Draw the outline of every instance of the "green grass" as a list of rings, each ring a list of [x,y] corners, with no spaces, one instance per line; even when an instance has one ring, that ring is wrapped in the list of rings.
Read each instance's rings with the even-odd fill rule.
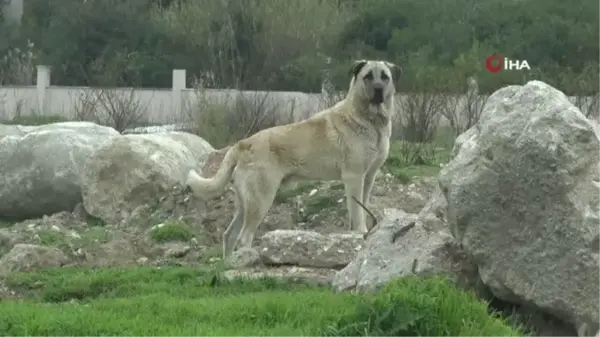
[[[337,200],[327,195],[314,195],[306,199],[305,205],[304,216],[308,218],[313,215],[317,214],[328,208],[337,207]]]
[[[297,196],[301,194],[307,193],[314,189],[318,187],[317,182],[313,181],[299,181],[295,187],[291,188],[280,188],[278,191],[274,201],[277,205],[288,201]]]
[[[423,279],[414,277],[397,280],[380,292],[366,294],[334,293],[324,287],[316,287],[301,283],[267,278],[228,281],[213,271],[203,271],[187,268],[140,268],[126,269],[102,269],[88,270],[69,268],[48,270],[44,272],[15,274],[5,281],[8,286],[27,295],[20,301],[0,301],[0,335],[165,335],[169,336],[184,335],[346,335],[369,336],[380,335],[475,335],[480,336],[503,335],[520,335],[520,331],[510,327],[503,319],[489,315],[485,304],[476,300],[472,294],[456,290],[448,281],[438,278]]]
[[[409,183],[416,177],[423,177],[436,176],[441,169],[441,164],[445,163],[449,161],[453,142],[444,135],[430,143],[414,143],[402,141],[395,141],[391,144],[388,158],[382,168],[384,172],[388,172],[402,183]]]
[[[47,229],[49,230],[41,230],[37,233],[39,237],[39,242],[41,245],[52,246],[59,245],[66,241],[65,240],[65,234],[61,233],[63,232]]]
[[[0,219],[0,228],[8,228],[12,227],[15,223],[16,222],[8,220],[2,219]]]
[[[151,230],[150,235],[151,239],[156,242],[161,243],[172,241],[182,241],[186,242],[190,240],[193,236],[193,234],[187,225],[183,223],[179,222],[166,222],[163,226],[154,228]]]
[[[41,116],[33,115],[31,116],[21,116],[13,119],[0,121],[1,124],[10,125],[27,125],[36,126],[53,123],[60,122],[64,122],[69,120],[65,118],[60,116]]]

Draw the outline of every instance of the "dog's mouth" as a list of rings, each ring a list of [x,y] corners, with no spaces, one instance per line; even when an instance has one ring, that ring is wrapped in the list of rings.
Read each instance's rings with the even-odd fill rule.
[[[383,103],[384,101],[383,96],[379,96],[375,95],[371,100],[371,104],[375,105],[379,105]]]

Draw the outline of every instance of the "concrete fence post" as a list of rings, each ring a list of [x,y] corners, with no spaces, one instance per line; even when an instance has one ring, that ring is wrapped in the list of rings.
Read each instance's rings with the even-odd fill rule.
[[[50,84],[50,77],[51,75],[49,66],[41,65],[37,65],[37,76],[36,80],[37,100],[37,113],[41,115],[45,115],[45,106],[46,90]]]
[[[182,90],[186,88],[186,69],[174,69],[172,75],[172,91],[171,95],[172,103],[172,114],[178,121],[182,120],[183,114],[183,97]]]

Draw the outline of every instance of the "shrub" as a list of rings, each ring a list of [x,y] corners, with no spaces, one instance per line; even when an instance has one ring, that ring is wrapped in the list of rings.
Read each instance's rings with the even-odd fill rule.
[[[295,118],[294,108],[286,112],[269,92],[253,92],[231,91],[225,94],[205,89],[201,86],[196,86],[195,93],[195,100],[187,109],[189,118],[192,122],[196,134],[202,137],[216,148],[222,148],[236,141],[252,135],[264,129],[293,122]]]

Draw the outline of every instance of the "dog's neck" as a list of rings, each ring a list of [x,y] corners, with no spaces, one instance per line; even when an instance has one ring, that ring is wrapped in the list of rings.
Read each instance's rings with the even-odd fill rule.
[[[356,111],[360,118],[368,122],[372,125],[377,128],[381,128],[387,126],[391,121],[391,115],[393,112],[393,108],[394,108],[392,99],[387,99],[381,104],[376,105],[364,100],[359,98],[355,94],[347,98],[352,100],[353,106],[357,108]]]

